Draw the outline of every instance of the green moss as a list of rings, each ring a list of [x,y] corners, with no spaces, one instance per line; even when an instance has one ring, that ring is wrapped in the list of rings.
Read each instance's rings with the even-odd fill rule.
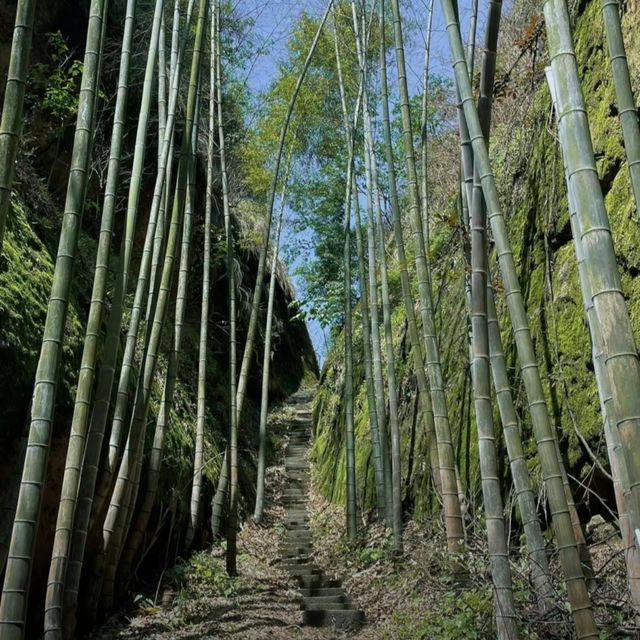
[[[6,398],[12,398],[12,402],[4,403],[0,411],[0,417],[3,427],[0,437],[11,440],[22,426],[29,402],[40,350],[40,346],[54,270],[54,260],[28,220],[34,217],[22,200],[14,196],[1,260],[0,275],[0,361],[0,385]],[[57,414],[59,421],[64,422],[71,410],[77,375],[77,365],[83,338],[83,328],[76,305],[72,301],[68,316],[58,392]]]

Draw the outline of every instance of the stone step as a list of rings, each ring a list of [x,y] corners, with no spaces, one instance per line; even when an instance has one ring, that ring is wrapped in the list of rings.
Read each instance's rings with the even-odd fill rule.
[[[286,545],[280,547],[281,557],[291,557],[306,556],[310,556],[312,549],[311,545]]]
[[[337,596],[346,598],[345,592],[342,587],[316,587],[314,588],[303,588],[299,589],[300,594],[305,598],[312,597],[333,597]]]
[[[351,608],[347,603],[343,602],[322,602],[318,603],[308,602],[304,600],[301,606],[301,608],[307,611],[332,610],[347,610]]]
[[[325,608],[334,608],[333,606],[329,607],[326,605],[343,604],[347,605],[347,598],[345,594],[341,589],[336,589],[337,593],[332,595],[312,596],[304,596],[302,604],[305,608],[310,608],[309,605],[325,605]],[[334,607],[338,609],[343,607]]]
[[[287,546],[300,548],[305,546],[312,547],[312,538],[310,534],[306,535],[295,534],[293,535],[287,535],[285,538],[285,543]]]
[[[284,490],[285,494],[294,491],[303,491],[305,494],[308,493],[310,484],[308,478],[289,478],[286,486]]]
[[[364,623],[364,612],[360,610],[350,609],[322,609],[320,610],[307,610],[303,611],[303,624],[315,627],[333,627],[340,630],[349,631],[355,631]]]
[[[303,553],[299,551],[290,553],[286,553],[282,552],[280,555],[280,562],[296,562],[300,563],[313,561],[313,556],[309,553]]]
[[[285,538],[288,538],[290,542],[298,542],[303,539],[310,541],[312,538],[312,534],[311,530],[307,528],[308,529],[287,529],[285,533]]]
[[[341,587],[341,581],[338,579],[330,578],[322,573],[321,575],[303,576],[299,577],[299,582],[303,590],[304,589],[311,589]]]
[[[295,564],[291,565],[283,565],[283,568],[289,572],[293,577],[301,578],[302,577],[318,577],[322,575],[322,570],[314,565],[302,565]]]

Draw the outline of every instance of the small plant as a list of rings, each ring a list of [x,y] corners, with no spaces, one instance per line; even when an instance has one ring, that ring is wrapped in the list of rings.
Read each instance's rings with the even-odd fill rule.
[[[450,591],[443,594],[434,603],[434,608],[422,609],[421,616],[416,616],[416,611],[412,609],[403,610],[395,613],[393,617],[394,624],[393,633],[394,640],[492,640],[496,637],[493,622],[494,615],[491,590],[487,588],[460,592]]]
[[[83,70],[83,65],[81,61],[73,59],[73,53],[60,32],[46,33],[49,63],[38,63],[34,65],[31,75],[31,81],[35,90],[43,95],[41,106],[49,112],[62,128],[71,122],[77,112],[80,81]]]
[[[208,552],[195,553],[187,562],[178,564],[172,571],[170,576],[178,593],[178,603],[182,604],[194,598],[205,596],[218,596],[231,597],[236,593],[237,587],[236,582],[228,576],[224,568],[222,560],[214,557]]]

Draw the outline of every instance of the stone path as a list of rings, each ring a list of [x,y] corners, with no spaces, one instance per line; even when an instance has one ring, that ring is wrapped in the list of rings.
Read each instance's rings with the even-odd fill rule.
[[[359,628],[364,620],[364,612],[354,608],[341,584],[340,580],[328,578],[313,561],[313,543],[306,506],[309,486],[309,466],[306,456],[309,445],[312,416],[311,409],[312,391],[300,391],[290,398],[289,403],[295,409],[295,417],[291,419],[288,445],[285,452],[285,466],[287,482],[283,497],[286,533],[281,548],[281,564],[298,582],[302,598],[303,624],[319,627],[332,627],[346,631],[353,631]]]

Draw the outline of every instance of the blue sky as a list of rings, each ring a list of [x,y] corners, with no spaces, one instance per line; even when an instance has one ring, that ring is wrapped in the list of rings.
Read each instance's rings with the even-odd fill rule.
[[[236,12],[240,17],[249,18],[254,22],[253,38],[259,45],[258,54],[250,63],[247,70],[247,82],[255,94],[265,90],[276,75],[279,63],[286,54],[286,44],[295,23],[303,11],[318,16],[322,15],[326,7],[326,0],[237,0]],[[401,9],[405,26],[407,72],[411,93],[421,93],[428,6],[428,0],[401,0]],[[447,76],[452,75],[445,27],[439,9],[439,1],[436,0],[433,27],[431,63],[430,72]],[[312,339],[320,360],[324,358],[325,342],[320,327],[314,322],[309,322],[309,328]],[[461,3],[462,30],[466,34],[470,1]],[[281,242],[286,243],[290,235],[285,222]],[[396,71],[391,55],[389,79],[393,80]],[[479,23],[481,27],[485,10],[481,3]],[[294,276],[294,284],[299,292],[303,288]]]

